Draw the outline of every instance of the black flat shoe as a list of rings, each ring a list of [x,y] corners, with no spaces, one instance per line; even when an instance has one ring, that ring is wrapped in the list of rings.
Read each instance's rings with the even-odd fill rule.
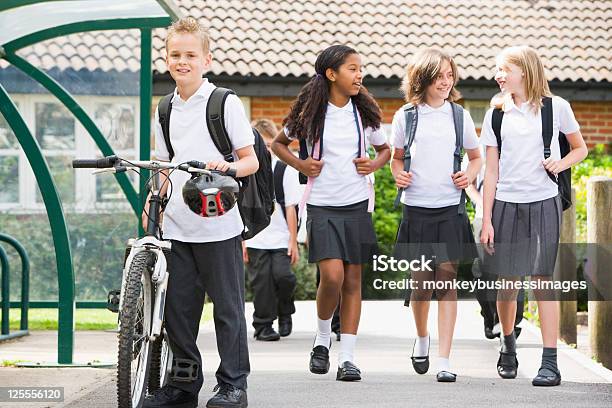
[[[187,392],[169,385],[165,385],[165,386],[155,391],[145,399],[143,406],[145,408],[194,408],[198,406],[198,395]]]
[[[500,377],[506,379],[513,379],[517,377],[518,361],[515,352],[501,352],[497,364],[497,370]]]
[[[292,331],[292,319],[291,315],[287,316],[283,316],[279,317],[278,321],[279,331],[278,331],[281,337],[286,337],[290,335]]]
[[[206,405],[207,408],[246,408],[248,404],[246,391],[229,384],[222,383],[215,386],[214,391],[218,392],[213,397],[209,399]]]
[[[413,345],[413,350],[411,358],[413,367],[415,371],[419,374],[426,374],[430,366],[429,359],[430,338],[429,337],[428,350],[428,354],[425,356],[414,357],[414,349],[417,340],[415,338],[415,342]]]
[[[277,341],[280,339],[280,335],[271,327],[273,326],[266,326],[255,332],[255,336],[256,340],[261,341]]]
[[[550,369],[546,369],[540,368],[538,374],[532,381],[532,386],[556,386],[560,385],[561,381],[561,376],[559,371],[554,371]],[[550,374],[553,373],[553,375]]]
[[[329,370],[330,365],[329,358],[329,349],[321,345],[320,345],[313,348],[310,355],[310,359],[309,368],[311,373],[318,374],[327,374]]]
[[[438,382],[456,382],[456,379],[457,375],[453,373],[446,371],[441,371],[439,372],[438,372],[436,377]]]
[[[361,381],[361,373],[359,369],[353,363],[349,361],[345,361],[339,368],[338,366],[336,381]]]

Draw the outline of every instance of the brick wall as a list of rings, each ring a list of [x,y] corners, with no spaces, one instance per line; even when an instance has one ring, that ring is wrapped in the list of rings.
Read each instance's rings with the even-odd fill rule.
[[[590,148],[596,144],[606,144],[610,145],[612,142],[612,102],[600,102],[596,103],[590,102],[575,102],[570,104],[581,127],[581,132]]]
[[[575,102],[571,104],[577,120],[581,127],[582,133],[589,147],[599,144],[612,144],[612,102]],[[284,97],[251,97],[251,119],[270,118],[280,127],[282,121],[288,112],[291,104],[294,98]],[[377,99],[378,102],[383,112],[383,123],[390,123],[394,114],[405,102],[400,99]]]

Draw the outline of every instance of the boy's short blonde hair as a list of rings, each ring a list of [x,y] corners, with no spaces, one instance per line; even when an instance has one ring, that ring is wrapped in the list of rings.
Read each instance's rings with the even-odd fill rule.
[[[260,133],[262,137],[271,139],[275,138],[278,132],[278,128],[272,120],[264,118],[258,119],[251,122],[251,126],[254,128]]]
[[[424,102],[427,87],[434,83],[441,69],[443,61],[449,61],[453,75],[453,85],[448,98],[448,102],[454,102],[462,98],[456,87],[459,78],[457,66],[452,57],[448,54],[437,48],[426,48],[416,53],[408,65],[406,70],[406,74],[402,82],[400,89],[404,95],[406,102],[416,105],[420,104]]]
[[[165,43],[166,51],[168,51],[168,41],[176,34],[192,34],[201,39],[204,54],[208,53],[210,49],[210,41],[208,31],[196,21],[198,20],[191,17],[186,17],[178,20],[169,27]]]

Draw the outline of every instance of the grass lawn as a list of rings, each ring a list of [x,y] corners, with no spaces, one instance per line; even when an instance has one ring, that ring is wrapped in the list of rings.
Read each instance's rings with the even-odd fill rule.
[[[109,330],[116,329],[117,325],[117,314],[111,312],[105,309],[76,309],[75,319],[76,323],[76,330]],[[57,330],[58,326],[58,309],[29,309],[29,330]],[[10,330],[18,330],[20,322],[20,309],[14,308],[10,310],[9,318],[10,322]],[[202,314],[201,324],[208,321],[212,320],[212,303],[207,303]]]

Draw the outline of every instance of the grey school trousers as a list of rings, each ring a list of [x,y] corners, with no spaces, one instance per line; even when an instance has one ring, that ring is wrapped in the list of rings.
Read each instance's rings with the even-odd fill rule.
[[[197,363],[197,379],[190,381],[178,380],[171,377],[168,384],[189,392],[198,393],[203,384],[202,361],[196,342],[206,292],[214,304],[213,313],[220,364],[216,372],[217,383],[227,383],[242,389],[246,389],[250,368],[244,305],[245,289],[245,279],[241,245],[241,238],[238,236],[224,241],[204,243],[188,243],[172,240],[172,248],[169,263],[170,276],[166,301],[165,322],[171,348],[175,359],[186,359]]]

